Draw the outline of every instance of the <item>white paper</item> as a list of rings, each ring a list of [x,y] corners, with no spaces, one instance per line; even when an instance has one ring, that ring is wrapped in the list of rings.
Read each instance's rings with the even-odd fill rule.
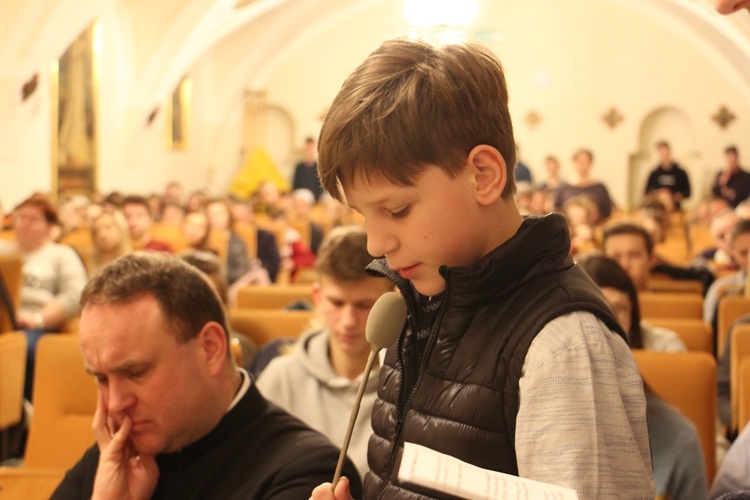
[[[405,443],[403,455],[398,475],[399,481],[423,486],[463,498],[474,500],[578,500],[577,494],[574,490],[481,468],[462,461],[456,458],[413,443]]]

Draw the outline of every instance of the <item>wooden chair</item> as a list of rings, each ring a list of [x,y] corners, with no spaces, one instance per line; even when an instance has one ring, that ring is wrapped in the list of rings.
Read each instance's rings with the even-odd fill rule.
[[[30,424],[24,466],[0,468],[0,497],[4,500],[23,500],[31,498],[49,498],[68,470],[81,458],[85,450],[95,443],[92,424],[97,401],[97,389],[93,378],[85,373],[79,339],[73,336],[61,335],[46,335],[39,340],[36,353],[34,397],[34,414]]]
[[[702,295],[694,293],[640,292],[638,294],[641,317],[648,320],[655,318],[667,318],[702,319],[703,315],[703,299]]]
[[[648,283],[649,292],[660,293],[660,292],[675,293],[686,293],[703,294],[703,286],[700,281],[692,280],[685,280],[663,279],[657,276],[652,276]]]
[[[89,229],[84,227],[76,229],[67,234],[60,239],[60,243],[74,248],[79,255],[83,258],[85,256],[90,256],[93,248],[93,240],[91,232]]]
[[[19,253],[11,253],[9,254],[0,254],[0,277],[4,282],[10,296],[14,313],[17,312],[20,299],[23,277],[23,256]],[[0,332],[9,332],[15,330],[11,323],[10,316],[0,302]]]
[[[313,302],[312,287],[308,284],[276,284],[274,285],[249,285],[238,290],[237,297],[237,308],[262,309],[280,309],[288,305],[293,302],[301,300],[308,301],[311,305]]]
[[[746,358],[741,361],[739,372],[739,392],[738,427],[741,431],[750,421],[750,358]]]
[[[710,325],[700,319],[668,318],[652,318],[647,321],[649,325],[666,328],[673,331],[678,334],[689,351],[705,352],[709,354],[713,354],[713,333]]]
[[[178,253],[188,248],[187,240],[180,226],[157,223],[153,225],[151,230],[152,238],[169,244],[176,253]]]
[[[688,232],[692,252],[692,256],[697,256],[707,249],[715,247],[716,245],[710,232],[709,226],[702,224],[690,224]]]
[[[247,336],[253,340],[258,347],[262,347],[267,342],[272,339],[281,338],[297,337],[311,326],[311,322],[314,316],[313,311],[292,311],[269,309],[234,309],[229,312],[229,321],[232,329]]]
[[[634,350],[633,354],[641,372],[643,379],[654,392],[682,412],[695,426],[702,446],[708,481],[712,481],[715,471],[715,445],[717,401],[716,376],[716,364],[714,358],[709,354],[701,352],[675,353],[664,353],[638,350]]]
[[[0,450],[0,462],[8,457],[7,429],[21,422],[22,416],[23,396],[27,350],[27,342],[26,335],[22,332],[9,332],[0,334],[0,433],[2,433],[2,446]]]
[[[238,236],[242,239],[245,244],[247,250],[248,258],[254,260],[257,256],[257,227],[246,224],[235,224],[233,229]]]
[[[731,342],[730,367],[730,399],[731,403],[733,428],[740,429],[742,425],[739,418],[740,400],[743,389],[741,386],[741,368],[743,361],[750,358],[750,324],[738,324],[732,329]],[[746,392],[750,387],[744,387]]]
[[[97,402],[97,390],[94,378],[85,373],[79,337],[66,335],[44,335],[37,344],[33,393],[34,407],[34,415],[30,425],[24,465],[31,468],[58,468],[64,471],[73,466],[82,456],[86,449],[95,443],[92,424]]]
[[[733,296],[726,296],[721,298],[718,305],[717,320],[717,352],[719,356],[723,356],[727,336],[732,323],[741,316],[750,313],[750,298],[732,295]]]

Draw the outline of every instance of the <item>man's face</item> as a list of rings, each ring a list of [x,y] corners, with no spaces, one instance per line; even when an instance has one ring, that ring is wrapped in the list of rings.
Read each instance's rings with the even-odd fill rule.
[[[616,260],[627,273],[633,282],[637,290],[642,291],[647,289],[652,263],[652,258],[648,253],[644,239],[641,235],[633,234],[615,234],[607,237],[604,246],[604,252],[606,256]]]
[[[748,257],[750,250],[750,233],[744,233],[735,237],[731,244],[731,255],[741,270],[747,270],[748,262]]]
[[[132,239],[135,240],[139,240],[145,236],[150,230],[152,224],[152,220],[147,208],[139,204],[131,204],[133,203],[124,205],[123,211],[127,221]]]
[[[207,383],[209,376],[200,336],[184,343],[179,339],[172,324],[166,320],[156,300],[148,294],[128,302],[86,306],[81,314],[80,335],[86,370],[96,376],[99,391],[115,429],[119,428],[125,417],[129,416],[133,424],[130,439],[137,452],[151,455],[177,451],[196,441],[211,429],[204,419],[211,400],[212,386]]]
[[[382,294],[393,289],[392,283],[388,280],[383,278],[367,277],[355,282],[341,282],[330,276],[322,275],[318,284],[314,285],[313,289],[316,311],[322,318],[330,330],[330,348],[345,356],[360,357],[368,355],[371,349],[365,335],[365,328],[368,316],[373,305]]]
[[[671,159],[670,149],[668,146],[660,145],[657,149],[659,160],[662,165],[671,167],[672,164]]]
[[[732,151],[725,153],[726,162],[726,166],[728,170],[733,171],[737,171],[739,168],[739,163],[738,154]]]
[[[27,205],[20,208],[15,215],[13,222],[14,229],[17,241],[22,250],[27,251],[31,251],[35,250],[45,243],[50,234],[51,226],[46,220],[44,214],[40,208],[33,206]]]
[[[366,223],[368,251],[372,256],[385,256],[390,266],[403,278],[409,280],[418,292],[427,296],[433,296],[442,292],[446,284],[439,272],[440,265],[455,266],[470,266],[476,263],[496,245],[487,238],[486,215],[480,209],[475,196],[475,179],[468,166],[455,177],[451,177],[437,166],[430,166],[416,179],[414,186],[401,186],[382,179],[367,180],[359,178],[344,185],[345,196],[350,206],[363,215]]]

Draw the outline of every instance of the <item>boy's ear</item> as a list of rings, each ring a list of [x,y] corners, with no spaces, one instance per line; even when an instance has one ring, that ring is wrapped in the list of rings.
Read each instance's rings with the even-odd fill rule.
[[[468,157],[468,163],[473,172],[475,183],[475,192],[477,199],[481,205],[490,205],[496,202],[502,195],[504,189],[508,181],[508,174],[505,160],[496,148],[488,145],[478,145],[472,149]]]

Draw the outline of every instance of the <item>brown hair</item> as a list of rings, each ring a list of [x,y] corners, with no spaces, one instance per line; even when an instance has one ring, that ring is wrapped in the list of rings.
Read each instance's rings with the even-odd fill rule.
[[[196,336],[206,323],[213,321],[221,325],[228,336],[228,331],[226,314],[219,296],[203,274],[195,268],[175,256],[161,252],[134,252],[107,265],[89,281],[82,293],[80,304],[82,309],[89,305],[99,305],[129,302],[148,295],[155,298],[165,316],[174,327],[174,331],[183,342],[187,342]]]
[[[33,207],[39,209],[42,213],[47,224],[50,225],[54,225],[58,224],[58,219],[57,210],[55,206],[46,195],[37,192],[25,200],[16,207],[16,210],[26,207]]]
[[[366,266],[374,260],[367,250],[367,242],[366,231],[358,226],[341,226],[333,229],[320,245],[316,262],[316,269],[319,275],[329,276],[340,282],[354,282],[371,276],[365,270]]]
[[[515,191],[513,172],[516,163],[513,130],[508,107],[508,95],[503,68],[495,55],[488,49],[476,44],[460,43],[437,47],[425,41],[400,38],[385,42],[366,59],[347,79],[330,107],[320,133],[318,161],[319,177],[324,188],[337,200],[343,201],[338,182],[349,182],[360,177],[367,180],[381,178],[398,185],[413,185],[416,178],[428,165],[436,165],[454,177],[464,169],[469,152],[478,145],[485,144],[496,148],[506,161],[507,183],[502,197],[511,197]]]

